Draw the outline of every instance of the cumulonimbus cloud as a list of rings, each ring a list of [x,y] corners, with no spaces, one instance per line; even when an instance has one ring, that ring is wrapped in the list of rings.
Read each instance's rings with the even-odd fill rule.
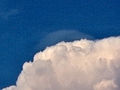
[[[120,41],[120,37],[109,37],[111,38],[106,38],[101,40],[97,40],[95,41],[83,39],[71,42],[61,42],[53,46],[49,47],[47,47],[44,51],[37,53],[34,57],[34,58],[33,62],[27,62],[23,65],[23,69],[17,80],[16,85],[11,86],[3,89],[4,90],[120,90]]]

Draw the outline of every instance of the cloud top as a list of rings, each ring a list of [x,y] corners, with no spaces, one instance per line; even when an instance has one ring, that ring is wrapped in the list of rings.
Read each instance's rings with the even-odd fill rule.
[[[16,85],[12,86],[2,89],[3,90],[120,90],[120,76],[119,78],[120,72],[120,44],[120,37],[112,37],[104,39],[95,41],[83,39],[71,42],[61,42],[53,46],[49,47],[48,47],[43,51],[37,53],[34,57],[33,62],[27,62],[23,65],[23,69],[17,80]]]

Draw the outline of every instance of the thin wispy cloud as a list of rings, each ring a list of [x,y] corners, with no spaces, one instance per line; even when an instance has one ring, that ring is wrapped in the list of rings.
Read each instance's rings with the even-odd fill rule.
[[[94,39],[94,37],[88,34],[80,32],[81,31],[75,30],[56,30],[58,31],[51,32],[47,34],[41,39],[39,44],[37,46],[38,49],[44,46],[50,46],[57,43],[61,41],[66,41],[64,40],[69,41],[70,41],[82,39],[86,38],[87,39]]]
[[[13,16],[17,15],[19,12],[19,10],[17,9],[11,9],[9,10],[0,12],[0,18],[5,19],[5,20],[8,19]]]

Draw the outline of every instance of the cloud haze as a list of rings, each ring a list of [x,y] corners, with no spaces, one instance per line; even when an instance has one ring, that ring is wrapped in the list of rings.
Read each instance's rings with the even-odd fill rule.
[[[49,47],[48,46],[45,50],[38,53],[34,56],[33,62],[27,62],[23,65],[23,69],[20,75],[19,76],[15,86],[11,86],[7,88],[2,89],[5,90],[120,90],[120,76],[119,78],[120,72],[120,37],[111,37],[104,39],[95,41],[83,39],[71,42],[61,42],[53,46]]]
[[[17,9],[11,9],[11,10],[0,12],[0,18],[7,20],[8,18],[12,16],[16,16],[19,12],[19,10]]]
[[[77,30],[59,30],[52,32],[48,33],[41,39],[39,43],[36,47],[38,48],[36,49],[45,48],[45,46],[50,46],[55,44],[61,41],[67,41],[80,40],[81,38],[84,39],[84,38],[92,40],[90,39],[94,39],[94,37],[85,33],[83,33]]]

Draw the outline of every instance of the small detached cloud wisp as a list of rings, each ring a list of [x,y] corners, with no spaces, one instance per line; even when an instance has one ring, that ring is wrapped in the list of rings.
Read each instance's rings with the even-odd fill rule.
[[[83,39],[71,42],[61,42],[53,46],[49,47],[47,47],[44,51],[37,53],[34,57],[34,58],[33,62],[27,62],[23,65],[23,69],[17,80],[16,85],[12,86],[2,89],[3,90],[120,90],[120,41],[120,37],[109,37],[111,38],[107,38],[100,40],[93,41],[91,40]]]
[[[19,12],[19,10],[17,9],[11,9],[7,11],[0,12],[0,18],[5,19],[6,20],[10,18],[8,17],[16,16]]]

